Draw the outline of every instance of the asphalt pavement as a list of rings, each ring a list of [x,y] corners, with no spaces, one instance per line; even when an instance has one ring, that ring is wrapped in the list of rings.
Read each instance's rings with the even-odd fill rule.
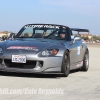
[[[31,74],[13,73],[8,73],[0,72],[0,100],[100,100],[100,45],[89,45],[90,56],[89,60],[90,64],[89,69],[87,72],[83,72],[75,70],[76,71],[71,71],[70,75],[67,77],[62,77],[55,75],[43,75]]]

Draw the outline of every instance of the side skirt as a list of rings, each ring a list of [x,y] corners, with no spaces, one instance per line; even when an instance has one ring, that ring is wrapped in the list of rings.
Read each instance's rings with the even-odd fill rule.
[[[80,68],[83,66],[83,61],[79,61],[81,62],[78,62],[74,64],[70,65],[70,70],[72,70]]]

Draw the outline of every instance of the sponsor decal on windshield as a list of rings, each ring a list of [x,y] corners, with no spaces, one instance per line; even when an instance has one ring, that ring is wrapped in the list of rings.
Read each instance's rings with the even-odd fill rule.
[[[54,28],[59,29],[60,26],[52,25],[27,25],[23,28],[27,28],[31,27],[36,28],[36,27],[41,28]]]
[[[37,47],[25,46],[11,46],[6,49],[20,49],[27,50],[31,50],[38,51],[38,48]]]
[[[63,29],[66,29],[65,25],[64,27],[63,25]]]

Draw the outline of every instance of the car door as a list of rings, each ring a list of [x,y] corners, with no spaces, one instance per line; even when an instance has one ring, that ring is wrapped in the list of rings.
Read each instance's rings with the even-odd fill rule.
[[[80,62],[80,56],[82,51],[81,50],[81,45],[80,47],[81,43],[80,45],[79,41],[74,41],[74,35],[73,35],[71,30],[68,28],[67,31],[67,35],[69,35],[68,38],[70,38],[68,43],[68,41],[66,41],[65,45],[67,46],[65,47],[69,49],[70,61],[70,63],[71,67],[70,65],[71,69],[75,69],[76,68],[76,64],[79,60]]]
[[[71,69],[75,69],[80,66],[82,60],[83,52],[83,47],[80,42],[82,40],[77,40],[74,42],[73,43],[73,39],[72,39],[70,47],[70,59]]]
[[[77,42],[70,44],[70,63],[74,65],[76,63],[77,57]],[[71,43],[73,41],[72,39]]]
[[[84,52],[84,46],[82,42],[82,39],[80,40],[75,41],[77,42],[77,62],[79,62],[83,60]]]

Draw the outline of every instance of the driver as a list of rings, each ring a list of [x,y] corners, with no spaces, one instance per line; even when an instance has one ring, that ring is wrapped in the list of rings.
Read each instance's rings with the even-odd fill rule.
[[[61,38],[64,39],[65,39],[66,33],[65,32],[61,32],[60,35]]]

